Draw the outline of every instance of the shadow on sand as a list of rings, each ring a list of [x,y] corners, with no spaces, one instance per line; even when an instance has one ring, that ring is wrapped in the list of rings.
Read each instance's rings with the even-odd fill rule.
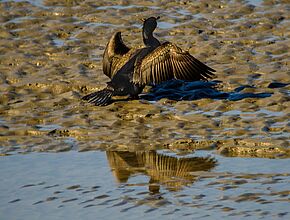
[[[256,87],[245,85],[241,86],[235,89],[231,92],[225,92],[218,88],[220,84],[221,86],[222,81],[208,81],[210,82],[198,81],[190,82],[179,80],[171,80],[158,85],[152,87],[149,93],[140,95],[140,98],[145,100],[152,101],[157,101],[164,98],[177,101],[186,100],[190,101],[191,100],[196,100],[204,98],[217,99],[226,99],[232,101],[236,101],[241,100],[247,98],[264,98],[269,97],[274,93],[258,93],[242,92],[246,88],[254,88]]]

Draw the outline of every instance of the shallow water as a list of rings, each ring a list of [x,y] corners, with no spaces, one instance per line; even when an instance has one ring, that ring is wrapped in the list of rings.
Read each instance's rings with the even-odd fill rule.
[[[0,219],[69,219],[92,219],[98,217],[108,218],[121,216],[132,219],[137,215],[147,219],[159,217],[171,217],[203,218],[223,217],[256,219],[289,218],[289,144],[289,93],[290,82],[289,62],[290,6],[287,1],[232,1],[136,1],[46,0],[12,1],[0,1],[0,156],[0,175],[3,180],[0,184]],[[116,31],[122,31],[124,42],[132,47],[141,44],[140,18],[151,16],[162,16],[155,34],[162,41],[172,41],[217,71],[215,80],[208,82],[169,81],[156,86],[147,86],[139,100],[116,99],[114,103],[105,107],[96,107],[81,101],[81,97],[89,93],[103,88],[108,80],[102,73],[102,54],[109,37]]]
[[[105,152],[88,152],[80,153],[72,151],[65,153],[50,154],[44,153],[36,153],[6,157],[0,160],[2,182],[0,186],[1,192],[0,207],[1,219],[64,219],[93,219],[97,218],[112,219],[121,218],[136,219],[136,215],[145,219],[182,217],[186,219],[193,219],[197,218],[208,219],[227,217],[234,219],[253,219],[264,218],[269,219],[282,218],[289,219],[289,186],[290,180],[289,165],[290,159],[278,160],[255,158],[250,159],[240,158],[228,158],[217,155],[210,151],[201,151],[183,156],[164,151],[140,152],[113,151]]]

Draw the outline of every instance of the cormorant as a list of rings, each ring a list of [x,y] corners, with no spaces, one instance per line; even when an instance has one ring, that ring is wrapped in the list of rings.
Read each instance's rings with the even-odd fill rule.
[[[162,44],[153,36],[153,32],[157,26],[158,17],[151,17],[143,20],[143,24],[142,33],[144,46],[131,49],[124,44],[121,36],[121,32],[117,32],[112,36],[107,45],[103,55],[103,70],[104,74],[110,77],[111,81],[107,83],[107,87],[103,90],[92,93],[81,98],[98,106],[110,105],[112,96],[126,96],[128,95],[135,100],[147,84],[157,84],[167,80],[177,79],[193,81],[202,80],[206,80],[213,77],[215,70],[202,63],[187,52],[175,45],[169,42],[166,42]]]

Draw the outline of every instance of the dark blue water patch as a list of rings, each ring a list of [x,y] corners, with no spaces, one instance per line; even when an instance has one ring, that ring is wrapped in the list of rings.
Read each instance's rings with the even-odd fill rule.
[[[236,101],[241,100],[247,98],[266,98],[271,96],[273,94],[271,93],[231,93],[228,98],[228,100],[232,101]]]
[[[164,98],[177,101],[185,100],[189,101],[192,100],[196,100],[205,98],[216,99],[224,99],[232,101],[236,101],[241,100],[247,98],[265,98],[269,97],[274,93],[269,93],[265,92],[263,93],[259,93],[241,92],[246,88],[255,88],[254,86],[244,85],[238,87],[231,92],[226,92],[222,91],[219,87],[222,83],[222,81],[216,81],[218,80],[206,82],[202,81],[197,81],[191,82],[179,80],[171,80],[152,87],[148,94],[142,94],[140,97],[143,99],[150,101],[157,101]]]
[[[234,89],[235,92],[239,92],[247,88],[256,88],[254,86],[248,85],[243,85],[241,86],[240,86]]]
[[[290,83],[285,83],[277,82],[273,82],[269,84],[268,87],[269,88],[282,88],[288,86]]]

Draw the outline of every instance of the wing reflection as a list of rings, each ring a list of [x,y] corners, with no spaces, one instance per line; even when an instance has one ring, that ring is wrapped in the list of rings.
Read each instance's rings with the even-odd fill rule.
[[[198,171],[208,171],[217,165],[217,161],[213,158],[209,157],[188,157],[180,158],[173,156],[165,155],[154,151],[142,152],[114,151],[106,151],[107,157],[114,176],[119,183],[126,183],[131,176],[138,174],[144,174],[150,177],[149,186],[150,192],[155,193],[159,192],[160,184],[171,190],[176,191],[187,185],[191,185],[196,180],[197,176],[192,173]]]

